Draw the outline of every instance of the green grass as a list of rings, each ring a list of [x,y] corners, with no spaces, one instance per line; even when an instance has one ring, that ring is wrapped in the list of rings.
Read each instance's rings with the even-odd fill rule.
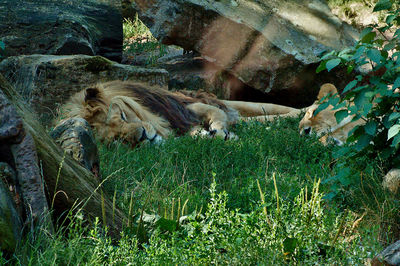
[[[130,191],[134,188],[135,208],[139,209],[143,208],[143,203],[147,202],[146,210],[161,212],[170,207],[173,199],[189,200],[188,205],[188,212],[204,207],[208,203],[207,193],[214,175],[219,188],[234,196],[228,203],[229,208],[239,208],[243,211],[249,211],[259,199],[257,180],[268,194],[274,191],[272,174],[276,172],[278,188],[286,198],[293,198],[305,186],[310,186],[316,178],[324,179],[332,173],[329,167],[331,160],[330,151],[314,140],[300,138],[296,128],[297,120],[283,120],[276,123],[261,124],[257,122],[237,125],[233,130],[239,137],[241,141],[229,141],[184,137],[178,139],[170,138],[163,145],[157,146],[146,145],[134,150],[119,143],[107,145],[100,145],[100,150],[103,176],[107,176],[117,171],[107,182],[107,189],[110,193],[117,189],[118,198],[122,198],[121,207],[127,209],[130,201]]]
[[[360,227],[352,228],[355,222],[365,210],[350,210],[345,206],[337,207],[336,202],[323,199],[324,194],[329,192],[329,186],[319,185],[319,180],[325,180],[334,174],[332,167],[331,147],[322,147],[316,138],[301,138],[297,131],[298,119],[286,119],[268,123],[253,122],[240,124],[231,129],[240,137],[239,141],[225,141],[218,139],[194,139],[189,137],[171,138],[160,146],[144,145],[134,150],[120,143],[100,144],[101,170],[104,178],[109,176],[105,188],[111,197],[116,191],[116,204],[127,213],[131,213],[132,227],[125,230],[120,241],[116,243],[106,237],[100,224],[86,226],[82,219],[76,219],[68,228],[62,228],[53,236],[40,234],[33,240],[26,240],[9,262],[18,265],[48,265],[52,264],[73,265],[83,264],[98,265],[125,265],[129,263],[153,265],[178,264],[259,264],[266,265],[297,264],[362,264],[366,258],[373,256],[380,248],[377,242],[378,224],[363,223]]]

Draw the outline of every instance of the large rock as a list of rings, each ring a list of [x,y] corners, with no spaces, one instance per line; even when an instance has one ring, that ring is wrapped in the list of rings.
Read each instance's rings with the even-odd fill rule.
[[[392,244],[383,250],[377,257],[372,260],[371,265],[374,266],[387,266],[391,265],[396,266],[400,265],[400,240]]]
[[[70,56],[40,55],[31,55],[29,56],[22,56],[10,57],[4,60],[0,64],[0,72],[18,89],[22,96],[32,107],[39,115],[41,120],[47,122],[56,116],[58,106],[65,102],[72,94],[88,86],[101,82],[119,79],[122,80],[136,80],[164,86],[168,81],[168,71],[160,69],[151,69],[119,64],[99,56],[74,55]]]
[[[117,0],[102,1],[90,0],[73,0],[65,1],[43,0],[2,0],[0,3],[0,41],[4,42],[6,46],[6,55],[11,56],[15,55],[44,54],[67,55],[76,54],[101,55],[113,60],[120,61],[122,56],[122,44],[123,40],[122,27],[122,20],[120,8],[121,2]]]
[[[384,188],[395,194],[396,194],[400,187],[400,169],[391,169],[383,178],[382,184]]]
[[[239,90],[246,85],[271,95],[278,94],[290,95],[295,98],[298,104],[308,98],[307,102],[312,101],[310,92],[317,91],[321,81],[316,80],[315,68],[320,60],[319,56],[324,52],[334,49],[342,49],[354,43],[357,33],[347,25],[343,23],[331,13],[329,8],[323,0],[291,0],[287,1],[273,0],[225,0],[215,1],[193,0],[135,0],[141,20],[148,26],[155,37],[165,44],[173,44],[181,46],[185,49],[198,51],[207,59],[242,82],[244,84],[225,84],[233,90]],[[340,88],[342,78],[337,78],[334,73],[333,79]]]

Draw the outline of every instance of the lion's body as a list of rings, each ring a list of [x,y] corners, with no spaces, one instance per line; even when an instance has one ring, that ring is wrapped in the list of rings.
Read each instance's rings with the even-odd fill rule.
[[[218,100],[214,95],[202,92],[183,91],[173,92],[157,87],[151,87],[141,83],[114,81],[97,85],[79,92],[72,97],[63,108],[63,113],[68,117],[83,116],[97,132],[102,139],[113,139],[120,138],[134,145],[144,140],[157,141],[172,134],[182,135],[186,133],[195,134],[200,131],[206,132],[212,136],[216,135],[225,138],[235,138],[234,134],[227,132],[228,125],[235,123],[243,116],[252,116],[264,120],[272,120],[276,115],[295,116],[299,114],[300,110],[288,107],[270,104]]]
[[[336,87],[332,84],[327,83],[321,86],[317,99],[314,104],[307,108],[306,112],[299,124],[300,135],[308,135],[314,132],[320,137],[319,141],[326,145],[332,139],[336,144],[341,145],[346,142],[349,132],[357,126],[366,123],[361,119],[353,121],[354,116],[349,116],[344,119],[338,124],[334,113],[344,108],[335,110],[334,110],[332,105],[329,106],[315,115],[314,113],[319,106],[324,97],[331,95],[338,98]]]

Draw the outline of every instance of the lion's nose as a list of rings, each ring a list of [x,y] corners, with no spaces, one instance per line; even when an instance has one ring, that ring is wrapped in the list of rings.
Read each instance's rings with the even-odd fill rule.
[[[304,135],[310,135],[311,131],[311,127],[308,127],[304,128],[303,133],[304,131]]]

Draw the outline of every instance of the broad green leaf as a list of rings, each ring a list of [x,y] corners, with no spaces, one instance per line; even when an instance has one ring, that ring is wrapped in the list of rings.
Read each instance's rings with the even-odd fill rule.
[[[392,127],[393,123],[389,121],[389,116],[384,116],[384,118],[382,120],[382,124],[383,124],[385,128],[390,129]]]
[[[394,147],[396,147],[400,142],[400,134],[397,135],[393,138],[391,146]]]
[[[329,106],[329,103],[327,102],[323,102],[323,103],[318,106],[318,107],[314,112],[314,116],[315,116],[320,112],[325,109]]]
[[[349,64],[347,68],[347,73],[349,74],[354,70],[355,66],[354,64]]]
[[[371,110],[373,106],[372,103],[368,102],[367,102],[363,105],[363,109],[362,114],[363,116],[367,116]]]
[[[336,176],[336,177],[340,182],[342,185],[347,186],[350,184],[351,184],[351,171],[348,167],[341,169],[337,175]]]
[[[388,136],[387,140],[388,140],[397,135],[400,131],[400,125],[398,124],[396,124],[391,127],[390,128],[388,132]]]
[[[365,93],[365,98],[366,96],[369,100],[370,99],[376,95],[376,92],[372,91],[369,91]]]
[[[357,106],[358,110],[361,110],[366,102],[367,100],[367,98],[365,96],[363,91],[362,91],[355,97],[354,102],[354,104]]]
[[[393,90],[397,88],[400,88],[400,76],[398,77],[397,77],[393,85],[393,89],[392,87]]]
[[[5,43],[1,41],[0,42],[0,49],[3,50],[5,49]]]
[[[376,49],[371,49],[367,51],[367,56],[374,62],[378,64],[382,60],[382,56],[380,51]]]
[[[395,38],[399,38],[400,36],[400,29],[397,29],[395,32],[394,36]]]
[[[372,42],[375,38],[376,37],[376,33],[375,32],[371,32],[367,34],[361,39],[362,44],[363,43],[368,44],[372,43]]]
[[[366,48],[365,46],[361,46],[355,51],[357,52],[353,55],[352,59],[356,59],[360,58],[363,54]]]
[[[353,105],[352,105],[348,107],[349,112],[350,110],[350,115],[355,114],[357,114],[358,110],[357,106]]]
[[[396,17],[396,15],[389,15],[385,18],[387,19],[385,20],[387,24],[389,24],[393,22],[393,21]]]
[[[346,107],[346,102],[342,102],[334,106],[333,110],[337,110],[342,108],[345,107]]]
[[[373,136],[374,136],[376,132],[377,126],[378,125],[376,121],[371,121],[373,120],[369,121],[368,122],[364,127],[365,132],[370,135]]]
[[[365,134],[363,135],[361,135],[358,139],[357,143],[356,144],[356,150],[359,151],[360,151],[369,145],[372,139],[372,136]]]
[[[330,97],[330,98],[328,102],[330,105],[335,106],[339,103],[340,99],[340,97]]]
[[[372,27],[368,27],[364,29],[363,29],[361,33],[360,34],[360,39],[361,39],[367,35],[368,34],[372,32],[373,30],[373,28]]]
[[[343,50],[339,52],[338,56],[340,57],[346,54],[347,54],[353,50],[349,48],[346,48],[344,49]]]
[[[354,80],[352,81],[346,85],[346,86],[343,91],[343,93],[345,93],[355,87],[355,84],[356,86],[358,81],[356,80]]]
[[[359,136],[358,132],[359,133],[361,134],[362,130],[362,127],[359,125],[355,126],[352,130],[349,131],[348,136],[350,136],[354,134],[355,135],[358,137]]]
[[[395,48],[396,44],[394,41],[392,41],[388,43],[384,46],[383,50],[387,51],[391,50]]]
[[[316,70],[316,72],[317,74],[326,69],[326,61],[322,61]]]
[[[341,61],[340,59],[332,59],[328,61],[327,60],[326,66],[326,70],[327,68],[328,72],[334,68],[335,67],[339,65]]]
[[[336,112],[335,115],[336,120],[338,124],[345,118],[348,116],[348,111],[346,110],[340,110]]]
[[[390,114],[389,119],[389,121],[392,121],[396,119],[400,118],[400,113],[396,113],[398,112]]]
[[[321,60],[326,60],[327,59],[336,53],[336,51],[334,50],[332,51],[328,53],[327,53],[321,57]]]
[[[375,6],[373,10],[373,12],[375,12],[383,10],[387,10],[391,8],[393,3],[392,2],[391,0],[380,0]]]

